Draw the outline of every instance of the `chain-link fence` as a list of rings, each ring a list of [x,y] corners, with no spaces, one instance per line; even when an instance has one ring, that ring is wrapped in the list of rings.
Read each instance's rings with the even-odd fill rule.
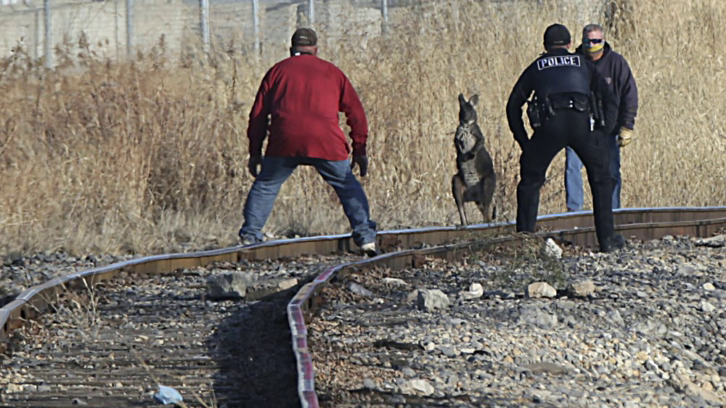
[[[186,51],[203,51],[214,45],[242,51],[261,50],[266,46],[287,45],[294,29],[299,26],[324,26],[335,30],[344,30],[352,24],[364,23],[369,34],[380,34],[388,15],[389,0],[343,0],[331,1],[297,0],[126,0],[84,1],[62,0],[2,0],[0,7],[0,57],[8,56],[18,46],[34,58],[45,58],[47,66],[53,66],[56,46],[66,43],[77,43],[81,38],[99,54],[115,58],[147,50],[162,43],[169,55],[178,55]]]
[[[427,4],[431,7],[453,7],[458,1],[422,0],[86,0],[0,0],[0,57],[5,57],[20,49],[32,57],[45,60],[46,66],[54,66],[57,58],[56,47],[81,41],[99,55],[118,59],[162,44],[168,55],[197,54],[215,46],[222,47],[225,51],[264,52],[266,47],[288,46],[293,31],[301,25],[325,29],[326,38],[331,40],[351,29],[364,36],[377,36],[387,32],[401,9]],[[567,0],[558,2],[576,9],[593,10],[593,3],[602,7],[603,0]]]

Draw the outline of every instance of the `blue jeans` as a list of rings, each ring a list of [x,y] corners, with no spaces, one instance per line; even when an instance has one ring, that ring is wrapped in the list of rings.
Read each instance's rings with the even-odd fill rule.
[[[267,156],[263,158],[262,167],[249,192],[244,207],[243,213],[245,221],[239,232],[240,239],[251,238],[255,241],[261,242],[263,238],[261,231],[267,220],[272,210],[277,196],[282,185],[299,165],[310,165],[314,167],[326,182],[334,188],[340,200],[353,232],[352,236],[355,244],[360,245],[376,241],[376,223],[370,220],[369,205],[364,190],[352,172],[348,160],[334,161],[297,157],[273,157]]]
[[[572,148],[566,147],[566,154],[565,186],[566,192],[566,205],[568,211],[578,211],[582,210],[584,204],[583,191],[583,183],[581,170],[583,165],[580,159]],[[612,180],[613,187],[612,200],[612,209],[620,208],[621,177],[620,166],[620,148],[617,143],[617,134],[608,139],[610,144],[610,158],[609,170]]]

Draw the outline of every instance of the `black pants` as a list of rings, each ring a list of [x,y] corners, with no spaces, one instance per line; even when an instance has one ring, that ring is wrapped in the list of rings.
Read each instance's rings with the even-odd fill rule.
[[[540,190],[545,181],[546,171],[556,155],[567,146],[571,147],[581,159],[586,169],[593,198],[596,233],[601,249],[606,239],[614,235],[614,225],[612,209],[612,182],[608,170],[610,154],[605,136],[600,131],[590,132],[589,115],[585,112],[580,112],[570,109],[556,110],[556,115],[544,122],[542,126],[536,130],[532,138],[525,146],[520,159],[520,180],[517,190],[517,231],[534,232],[539,204]]]

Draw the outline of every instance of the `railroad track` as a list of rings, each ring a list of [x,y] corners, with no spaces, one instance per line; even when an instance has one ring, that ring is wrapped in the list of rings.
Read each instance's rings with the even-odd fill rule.
[[[320,407],[315,385],[314,357],[308,347],[309,325],[325,299],[321,294],[337,277],[366,268],[383,267],[399,271],[434,257],[452,261],[473,250],[517,242],[512,223],[499,224],[384,231],[378,237],[383,254],[370,260],[356,256],[349,235],[340,235],[276,241],[249,247],[235,247],[195,253],[160,255],[136,259],[60,277],[28,290],[0,310],[0,338],[6,358],[4,366],[6,382],[0,406],[51,407],[86,405],[95,406],[154,406],[151,396],[158,383],[176,387],[184,394],[187,406],[287,406]],[[616,212],[617,229],[629,238],[648,240],[670,235],[710,236],[726,227],[726,207],[629,209]],[[246,271],[274,269],[286,276],[296,276],[299,284],[287,290],[255,301],[209,301],[204,294],[204,275],[226,269],[239,270],[241,264]],[[537,236],[550,237],[561,243],[587,247],[596,244],[590,212],[540,217]]]

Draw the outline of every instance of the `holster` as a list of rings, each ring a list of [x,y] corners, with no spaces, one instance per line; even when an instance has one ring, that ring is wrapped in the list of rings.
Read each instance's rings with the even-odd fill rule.
[[[535,96],[531,101],[527,101],[528,106],[527,109],[527,115],[529,120],[530,126],[534,129],[539,128],[542,124],[539,105]]]
[[[549,97],[549,95],[546,95],[540,100],[536,94],[531,101],[527,101],[528,105],[527,112],[530,122],[531,127],[535,129],[541,126],[547,120],[555,116],[555,110]]]

